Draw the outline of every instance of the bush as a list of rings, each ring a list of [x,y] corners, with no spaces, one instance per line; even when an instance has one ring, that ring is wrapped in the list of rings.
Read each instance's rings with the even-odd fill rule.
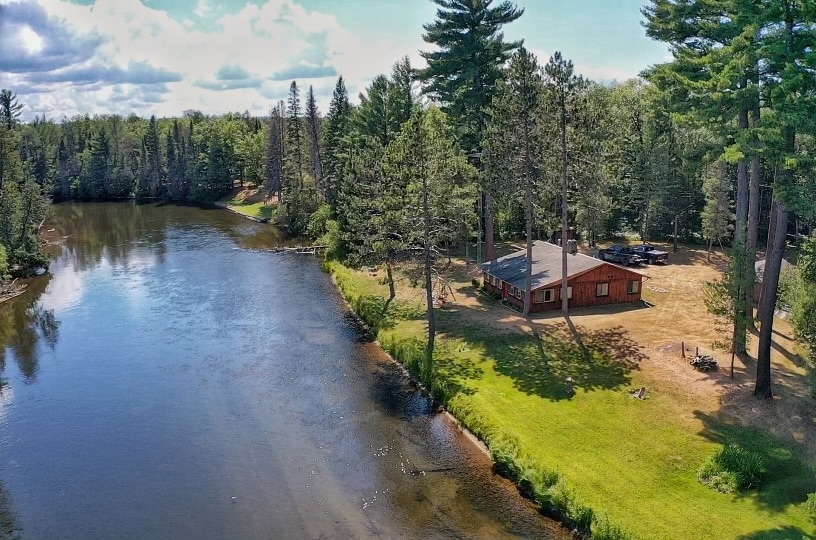
[[[816,522],[816,493],[809,493],[806,501],[802,505],[809,516]]]
[[[474,279],[471,280],[471,283],[474,288],[475,289],[479,289],[481,286],[481,284],[479,280],[474,278]]]
[[[698,471],[698,479],[704,484],[722,493],[731,493],[741,490],[745,490],[759,487],[764,467],[764,460],[762,456],[754,452],[749,451],[736,444],[731,444],[724,447],[712,456]]]
[[[8,274],[9,267],[8,266],[8,259],[6,250],[4,246],[0,243],[0,279],[6,279]]]

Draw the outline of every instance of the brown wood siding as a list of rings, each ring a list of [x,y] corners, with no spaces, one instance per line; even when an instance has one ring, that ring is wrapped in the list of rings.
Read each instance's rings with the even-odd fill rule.
[[[575,308],[588,307],[613,304],[637,302],[642,300],[643,276],[625,268],[610,264],[605,264],[586,273],[572,278],[567,282],[572,289],[572,298],[569,302],[569,308]],[[541,312],[561,309],[561,291],[560,284],[549,286],[534,290],[554,289],[553,302],[532,305],[532,311]],[[609,295],[601,297],[597,297],[597,285],[604,282],[609,282]],[[639,281],[638,292],[633,294],[628,293],[629,281]]]
[[[568,285],[573,289],[569,307],[576,308],[625,303],[639,302],[642,298],[643,276],[626,268],[607,263],[583,274],[572,278],[568,281]],[[561,290],[560,283],[534,289],[533,293],[553,288],[553,302],[533,303],[530,310],[536,313],[561,309]],[[501,288],[495,287],[489,283],[489,277],[488,273],[483,273],[485,289],[491,294],[499,296],[523,310],[523,300],[510,296],[509,285],[503,282]],[[609,282],[609,295],[601,297],[597,296],[597,284]],[[638,281],[638,293],[628,294],[629,281]]]

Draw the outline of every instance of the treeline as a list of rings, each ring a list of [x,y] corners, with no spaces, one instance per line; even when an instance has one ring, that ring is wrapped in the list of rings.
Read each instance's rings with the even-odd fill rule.
[[[428,66],[418,71],[401,59],[390,73],[376,76],[352,106],[342,76],[338,80],[327,112],[320,114],[311,87],[303,100],[297,82],[292,82],[287,100],[274,104],[268,117],[258,118],[245,113],[210,117],[194,111],[173,119],[102,116],[8,124],[2,159],[11,162],[20,185],[35,185],[58,200],[134,197],[211,202],[229,193],[237,182],[260,186],[278,205],[277,221],[293,235],[307,235],[330,246],[330,255],[355,264],[385,264],[390,278],[394,261],[414,261],[428,293],[430,352],[433,347],[433,292],[437,265],[452,249],[476,245],[479,261],[494,258],[494,238],[552,238],[574,234],[590,241],[617,233],[635,233],[645,240],[670,238],[732,246],[732,267],[720,285],[720,310],[733,319],[735,352],[744,353],[748,328],[754,324],[752,313],[755,254],[764,248],[769,254],[760,309],[760,354],[757,396],[770,396],[770,340],[781,260],[790,222],[812,224],[816,202],[814,171],[816,92],[813,73],[816,14],[810,3],[770,0],[761,7],[723,0],[652,0],[643,11],[647,35],[670,44],[673,60],[646,70],[640,79],[603,86],[581,78],[558,52],[544,65],[519,43],[503,40],[502,27],[524,15],[512,2],[434,0],[440,9],[422,37],[436,49],[423,54]]]

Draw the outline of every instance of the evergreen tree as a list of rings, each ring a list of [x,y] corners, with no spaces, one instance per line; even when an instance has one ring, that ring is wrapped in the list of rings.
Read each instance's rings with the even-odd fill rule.
[[[706,199],[705,207],[702,216],[702,230],[709,242],[708,257],[710,262],[712,245],[716,240],[722,247],[722,240],[729,238],[733,228],[734,215],[731,209],[731,202],[729,198],[730,186],[726,163],[719,159],[717,162],[708,166],[704,184]]]
[[[15,173],[19,168],[18,135],[15,128],[19,122],[20,112],[23,106],[17,102],[16,94],[7,89],[1,89],[0,94],[0,191],[2,191],[7,178],[15,179]]]
[[[157,123],[155,116],[151,116],[148,126],[147,132],[144,136],[143,141],[143,149],[142,160],[144,164],[139,184],[137,187],[137,196],[144,197],[162,197],[165,195],[164,191],[160,141]]]
[[[104,129],[99,129],[92,138],[90,145],[90,151],[89,168],[87,176],[87,185],[83,191],[84,196],[96,199],[103,199],[107,197],[111,177],[110,162],[110,144],[109,139]]]
[[[309,137],[311,162],[313,179],[318,186],[322,183],[323,175],[322,158],[320,144],[320,121],[318,108],[315,97],[313,88],[310,84],[307,96],[306,114],[307,128]]]
[[[323,143],[324,153],[324,172],[325,178],[323,182],[325,199],[335,210],[338,203],[340,187],[340,181],[343,176],[343,157],[346,152],[346,139],[350,127],[352,110],[342,75],[337,81],[330,104],[325,123],[324,139]]]
[[[482,149],[482,138],[488,121],[487,110],[494,96],[497,81],[502,78],[502,67],[521,42],[505,42],[501,30],[503,26],[518,19],[525,11],[515,7],[511,2],[504,0],[493,6],[493,0],[433,0],[438,7],[435,21],[424,26],[426,32],[423,38],[427,43],[435,45],[439,50],[421,53],[428,65],[418,73],[418,78],[425,83],[424,93],[442,103],[444,111],[448,113],[459,131],[460,146],[468,153],[478,157]],[[487,259],[494,259],[492,201],[493,192],[485,191],[483,199]]]
[[[482,135],[487,123],[487,110],[493,98],[497,81],[502,78],[502,67],[521,42],[505,42],[501,30],[503,26],[517,20],[525,10],[516,8],[510,1],[502,1],[493,6],[493,0],[433,0],[438,7],[435,22],[424,25],[425,33],[422,38],[428,43],[435,45],[439,50],[421,53],[428,64],[426,68],[418,72],[419,79],[425,83],[424,93],[443,104],[443,110],[448,113],[459,129],[462,142],[462,148],[468,152],[481,150]]]
[[[290,191],[303,191],[304,185],[303,170],[304,166],[303,157],[303,136],[301,106],[299,91],[296,81],[291,82],[287,105],[286,118],[286,143],[284,160]]]
[[[278,202],[282,201],[284,182],[284,169],[283,171],[284,157],[283,153],[284,149],[283,133],[284,129],[284,102],[280,102],[271,110],[268,131],[265,172],[265,188],[268,193],[273,193],[277,194]]]
[[[506,191],[512,192],[510,204],[518,205],[519,201],[515,194],[521,192],[524,210],[527,256],[525,276],[526,291],[524,299],[524,316],[529,315],[532,305],[532,264],[533,230],[535,226],[535,213],[534,208],[543,169],[543,150],[541,142],[545,135],[543,105],[543,83],[540,67],[535,57],[522,46],[511,58],[505,79],[500,85],[492,107],[492,121],[487,130],[484,144],[483,161],[487,178],[496,183],[503,183]]]
[[[561,237],[562,241],[562,278],[561,289],[562,311],[568,313],[568,273],[567,269],[569,226],[569,190],[571,167],[577,169],[577,164],[584,155],[570,155],[568,151],[570,140],[568,133],[582,115],[582,94],[588,85],[582,77],[575,75],[572,62],[563,58],[560,52],[556,52],[545,67],[545,81],[549,90],[550,107],[556,116],[557,134],[559,142],[559,163],[561,190],[560,202],[562,221]]]

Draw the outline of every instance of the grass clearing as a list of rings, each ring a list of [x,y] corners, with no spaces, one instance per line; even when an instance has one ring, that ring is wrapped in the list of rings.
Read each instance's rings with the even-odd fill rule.
[[[277,214],[277,207],[268,205],[262,201],[258,202],[249,202],[232,198],[219,201],[219,203],[237,212],[257,219],[266,220],[270,220]]]
[[[474,324],[455,309],[438,312],[440,333],[436,357],[437,374],[433,390],[461,422],[488,444],[500,470],[517,480],[524,492],[541,502],[550,513],[575,526],[591,521],[596,538],[684,538],[797,539],[816,534],[816,527],[804,503],[816,487],[816,478],[800,447],[766,433],[725,420],[718,410],[699,406],[694,397],[638,369],[644,353],[624,328],[577,328],[581,344],[567,325],[548,321],[533,335]],[[423,304],[401,285],[396,301],[383,313],[388,288],[377,277],[328,262],[340,289],[358,313],[374,328],[381,345],[416,374],[422,358],[426,330]],[[710,456],[731,443],[762,456],[766,472],[760,489],[732,494],[719,493],[698,482],[697,472]],[[628,392],[643,385],[651,389],[646,400],[633,399]],[[576,396],[568,397],[563,381],[569,376],[575,380]]]

